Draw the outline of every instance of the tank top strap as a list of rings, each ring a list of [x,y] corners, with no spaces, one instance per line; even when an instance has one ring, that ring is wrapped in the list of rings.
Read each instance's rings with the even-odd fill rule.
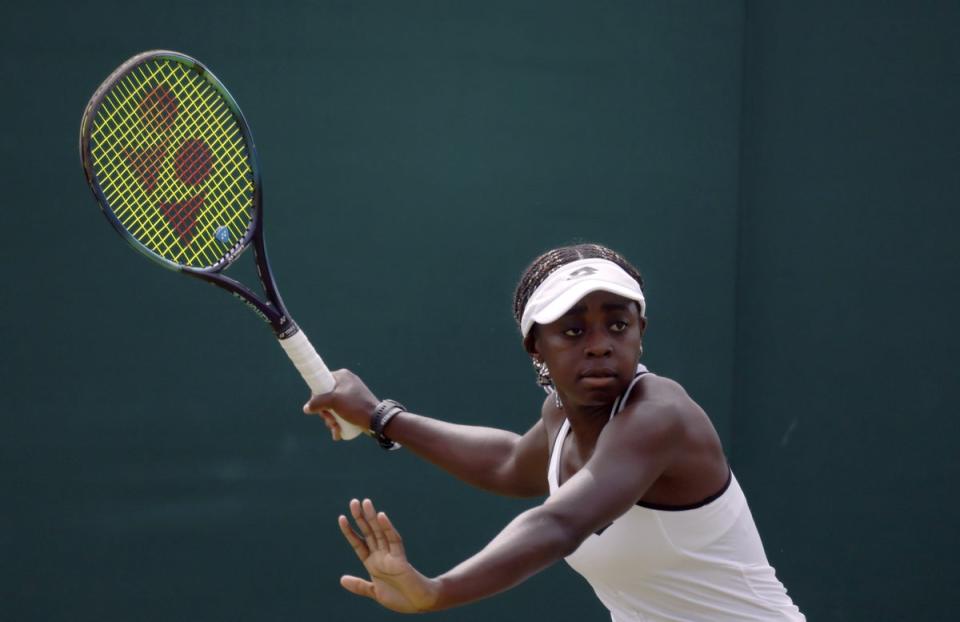
[[[553,493],[559,486],[559,472],[560,456],[563,443],[568,433],[570,425],[569,420],[564,418],[563,422],[554,442],[550,457],[548,468],[548,484],[550,492]]]
[[[634,378],[633,379],[627,389],[616,400],[611,410],[610,417],[611,419],[623,409],[633,389],[641,377],[646,374],[650,373],[645,365],[638,363]]]

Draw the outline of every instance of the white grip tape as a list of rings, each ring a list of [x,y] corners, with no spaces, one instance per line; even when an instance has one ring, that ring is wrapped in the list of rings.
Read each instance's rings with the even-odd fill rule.
[[[314,395],[330,392],[335,387],[335,381],[329,370],[308,339],[302,329],[292,336],[285,339],[280,339],[280,344],[302,376]],[[342,439],[349,440],[355,438],[363,432],[361,428],[344,420],[334,413],[336,419],[340,427]]]

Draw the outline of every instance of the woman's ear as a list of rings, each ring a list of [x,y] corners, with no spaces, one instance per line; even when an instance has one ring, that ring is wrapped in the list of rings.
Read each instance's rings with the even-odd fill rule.
[[[534,325],[523,341],[523,345],[526,352],[532,357],[536,359],[540,358],[539,352],[536,343],[536,326]]]

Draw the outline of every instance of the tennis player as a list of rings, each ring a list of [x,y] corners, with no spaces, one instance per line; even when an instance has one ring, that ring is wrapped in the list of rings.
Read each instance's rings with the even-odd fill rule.
[[[338,517],[341,531],[365,567],[370,579],[343,576],[342,587],[398,612],[434,611],[461,605],[507,590],[562,558],[587,579],[615,622],[677,620],[805,620],[769,564],[744,495],[726,460],[718,435],[706,414],[676,382],[652,373],[639,363],[646,321],[646,306],[640,273],[620,255],[603,246],[589,244],[554,249],[537,258],[524,273],[515,293],[514,312],[539,381],[548,391],[539,420],[522,436],[502,430],[453,424],[413,414],[394,401],[377,399],[358,377],[346,370],[336,371],[336,390],[311,398],[303,410],[323,416],[335,439],[340,429],[328,410],[357,425],[370,429],[385,448],[402,446],[468,483],[491,492],[513,496],[548,496],[542,504],[520,514],[478,553],[433,579],[420,574],[407,559],[400,535],[387,517],[367,499],[348,504],[356,529],[345,516]]]

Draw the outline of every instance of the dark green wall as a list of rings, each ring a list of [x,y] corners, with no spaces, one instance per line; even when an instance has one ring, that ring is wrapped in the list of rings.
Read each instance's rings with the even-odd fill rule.
[[[468,489],[400,452],[386,456],[369,443],[330,444],[318,421],[298,415],[307,391],[260,320],[220,292],[158,269],[125,247],[100,215],[83,181],[75,147],[80,114],[92,90],[122,59],[159,46],[188,52],[208,64],[230,88],[252,124],[262,162],[270,255],[288,306],[331,365],[353,367],[379,392],[428,415],[522,431],[534,422],[540,397],[510,316],[512,287],[526,263],[546,247],[593,239],[622,250],[645,273],[651,308],[646,356],[653,369],[680,380],[716,421],[779,574],[810,619],[938,618],[956,573],[942,551],[956,548],[957,505],[948,501],[954,475],[957,331],[948,315],[959,264],[951,233],[957,199],[957,9],[951,5],[832,3],[800,9],[787,3],[562,3],[324,2],[269,9],[259,2],[179,3],[37,3],[10,7],[0,27],[7,127],[1,144],[7,189],[0,326],[3,348],[0,399],[0,618],[18,620],[376,620],[396,617],[340,590],[337,577],[360,568],[334,526],[349,497],[371,496],[391,512],[423,572],[439,573],[475,551],[530,502],[498,499]],[[439,620],[607,619],[587,585],[562,563],[510,593],[434,617]],[[915,565],[933,578],[910,576]]]
[[[771,559],[812,620],[955,620],[959,510],[955,497],[957,475],[960,332],[956,324],[960,260],[957,238],[960,173],[960,4],[953,2],[839,2],[789,3],[750,2],[747,11],[737,303],[737,335],[733,454]]]

